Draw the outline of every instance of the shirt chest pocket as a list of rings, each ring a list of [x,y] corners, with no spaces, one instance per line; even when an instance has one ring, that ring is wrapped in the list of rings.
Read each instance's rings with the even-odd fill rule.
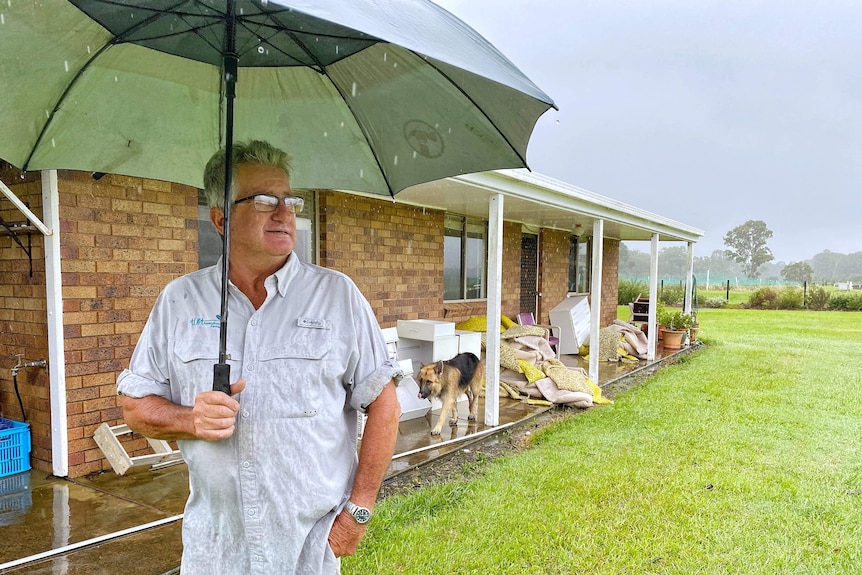
[[[255,411],[260,419],[309,418],[317,415],[323,402],[335,400],[332,394],[338,389],[343,389],[331,362],[332,341],[327,330],[315,330],[303,337],[289,340],[260,350],[253,375],[249,379],[249,386],[253,386],[255,398]]]
[[[183,338],[176,343],[174,350],[177,361],[172,362],[171,371],[172,387],[178,389],[181,395],[181,404],[186,405],[193,405],[195,396],[204,391],[211,391],[213,387],[213,365],[218,362],[218,351],[219,345],[218,332],[216,331],[207,337]],[[229,344],[228,353],[230,359],[227,363],[231,366],[230,383],[235,383],[240,377],[239,367],[242,357],[242,350],[234,349]]]

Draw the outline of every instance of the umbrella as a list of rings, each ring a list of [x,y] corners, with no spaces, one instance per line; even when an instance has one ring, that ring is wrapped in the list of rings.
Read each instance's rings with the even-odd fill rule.
[[[393,195],[407,186],[464,173],[525,165],[526,148],[534,124],[554,103],[493,46],[457,18],[428,0],[43,0],[28,2],[19,0],[0,6],[0,157],[23,170],[71,169],[146,177],[202,187],[203,166],[217,147],[230,148],[234,139],[264,139],[290,152],[295,160],[290,182],[297,188],[343,189]],[[229,374],[225,352],[229,235],[224,237],[221,333],[216,387],[225,389]],[[229,225],[231,192],[225,190],[225,217]],[[232,181],[228,162],[226,182]]]

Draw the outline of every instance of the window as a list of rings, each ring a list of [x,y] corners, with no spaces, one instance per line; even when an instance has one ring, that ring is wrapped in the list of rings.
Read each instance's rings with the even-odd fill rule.
[[[302,213],[296,217],[296,244],[293,250],[303,262],[315,263],[316,259],[315,254],[313,217],[316,212],[314,191],[300,190],[293,190],[294,195],[302,197],[305,201],[305,206]],[[215,265],[222,253],[222,238],[217,232],[210,220],[210,209],[207,205],[202,191],[199,191],[198,220],[198,231],[199,249],[198,256],[199,268]]]
[[[568,291],[575,293],[588,293],[590,290],[590,275],[591,261],[590,242],[587,240],[579,240],[578,236],[573,235],[570,239],[569,274]]]
[[[487,256],[487,223],[454,215],[447,215],[445,219],[444,248],[444,300],[482,299],[486,297]]]

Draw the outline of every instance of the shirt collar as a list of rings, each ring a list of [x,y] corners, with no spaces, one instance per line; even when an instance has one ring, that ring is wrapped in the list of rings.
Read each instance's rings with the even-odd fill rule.
[[[276,279],[278,292],[284,298],[287,294],[288,287],[291,281],[297,275],[301,263],[297,255],[293,251],[289,256],[286,262],[274,275]]]
[[[289,284],[296,275],[299,269],[302,264],[298,257],[292,252],[288,257],[284,265],[270,277],[275,277],[278,291],[282,297],[286,296]],[[220,256],[214,267],[216,268],[215,278],[219,282],[221,281],[222,261],[223,256]],[[229,282],[231,286],[235,287],[233,282]]]

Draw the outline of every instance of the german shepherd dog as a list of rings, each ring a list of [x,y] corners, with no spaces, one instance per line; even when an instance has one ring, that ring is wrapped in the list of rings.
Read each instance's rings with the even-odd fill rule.
[[[484,385],[485,373],[485,364],[474,353],[460,353],[448,361],[439,361],[435,363],[425,365],[419,370],[418,381],[420,388],[419,397],[425,399],[432,397],[440,398],[443,404],[438,421],[432,430],[430,435],[440,435],[446,415],[450,416],[449,422],[450,426],[456,426],[458,421],[457,398],[463,393],[467,394],[469,405],[469,420],[476,420],[478,408],[478,398],[481,390]]]

